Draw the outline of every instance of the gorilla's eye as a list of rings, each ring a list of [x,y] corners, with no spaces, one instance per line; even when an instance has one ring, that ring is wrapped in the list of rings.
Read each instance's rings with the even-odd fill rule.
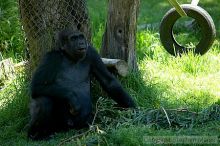
[[[84,35],[80,34],[82,35],[79,35],[79,39],[84,39]]]
[[[73,35],[73,36],[70,37],[70,40],[77,40],[78,36]]]

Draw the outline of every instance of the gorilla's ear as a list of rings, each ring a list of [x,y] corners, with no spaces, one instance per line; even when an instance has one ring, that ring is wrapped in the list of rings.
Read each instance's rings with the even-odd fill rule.
[[[54,38],[55,40],[56,48],[54,49],[58,50],[62,48],[62,44],[60,38],[60,32],[57,32]]]
[[[57,48],[55,49],[61,49],[66,43],[67,45],[68,40],[68,36],[73,33],[73,30],[75,30],[71,28],[67,28],[61,31],[58,31],[55,36],[55,40]]]

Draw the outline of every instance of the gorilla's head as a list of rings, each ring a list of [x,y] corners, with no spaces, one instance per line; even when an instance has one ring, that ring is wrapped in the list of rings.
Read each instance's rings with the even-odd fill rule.
[[[84,59],[83,58],[85,57],[88,47],[87,41],[83,33],[82,33],[78,31],[74,31],[70,29],[66,29],[60,32],[59,32],[58,36],[58,40],[60,49],[64,51],[68,56],[74,60]]]

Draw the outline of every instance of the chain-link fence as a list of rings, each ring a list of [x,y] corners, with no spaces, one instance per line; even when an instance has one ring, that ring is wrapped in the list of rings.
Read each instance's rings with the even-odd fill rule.
[[[85,33],[89,41],[90,39],[90,30],[88,14],[88,10],[86,6],[86,0],[19,0],[19,5],[21,18],[21,22],[27,39],[27,43],[30,53],[30,61],[33,66],[37,65],[39,61],[39,58],[49,50],[55,48],[55,37],[57,32],[65,28],[77,29]]]

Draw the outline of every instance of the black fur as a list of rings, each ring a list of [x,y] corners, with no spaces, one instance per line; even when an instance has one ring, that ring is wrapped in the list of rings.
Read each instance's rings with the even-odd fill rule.
[[[82,33],[76,32],[69,30],[65,30],[61,32],[60,31],[58,40],[60,45],[59,50],[52,51],[46,54],[36,71],[32,79],[31,86],[31,96],[32,96],[30,109],[31,117],[30,128],[28,132],[28,136],[33,139],[41,139],[45,138],[54,132],[71,128],[80,128],[85,126],[92,121],[92,107],[90,91],[90,76],[93,75],[100,83],[103,88],[109,95],[115,101],[123,108],[136,107],[132,99],[124,90],[120,84],[115,78],[107,69],[103,63],[99,55],[94,48],[88,45]]]

